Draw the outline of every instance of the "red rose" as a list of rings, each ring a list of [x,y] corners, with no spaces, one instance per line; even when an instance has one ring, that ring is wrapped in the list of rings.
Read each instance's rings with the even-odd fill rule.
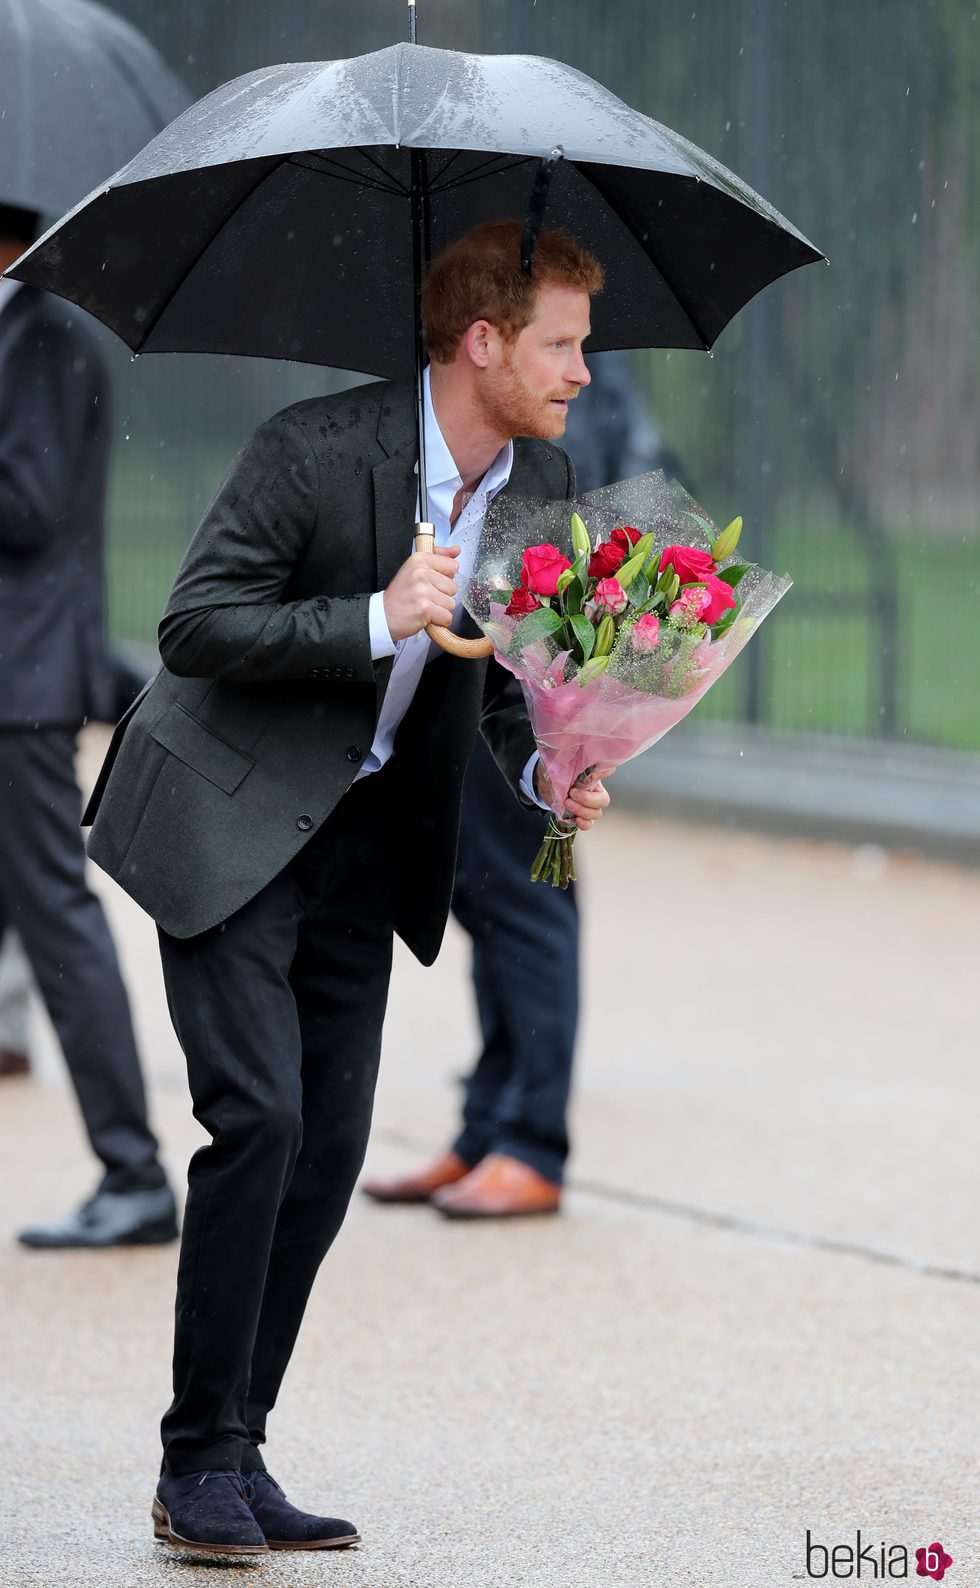
[[[536,596],[522,586],[518,586],[513,592],[511,599],[505,610],[505,615],[523,616],[541,608],[541,603]]]
[[[682,584],[704,582],[707,576],[715,573],[715,564],[709,552],[693,547],[673,545],[664,550],[660,563],[661,574],[671,563]]]
[[[622,547],[625,558],[642,537],[639,530],[631,526],[623,526],[612,531],[610,539],[612,543]]]
[[[736,597],[731,587],[720,578],[709,572],[702,581],[710,598],[710,603],[701,616],[701,621],[709,625],[716,623],[725,612],[736,606]]]
[[[603,579],[615,574],[625,559],[626,553],[624,548],[610,541],[599,545],[592,556],[588,565],[588,576]]]
[[[556,546],[549,544],[543,544],[525,549],[520,580],[523,586],[539,595],[556,596],[558,576],[571,566],[569,559],[561,554]]]

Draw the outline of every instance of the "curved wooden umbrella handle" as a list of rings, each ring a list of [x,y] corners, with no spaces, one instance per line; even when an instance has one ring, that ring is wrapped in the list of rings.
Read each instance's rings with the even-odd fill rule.
[[[490,655],[493,650],[493,642],[488,638],[469,639],[458,635],[450,628],[435,624],[428,624],[425,633],[442,649],[455,656],[477,659]],[[435,533],[432,524],[417,524],[416,529],[415,550],[420,553],[431,554],[435,551]]]

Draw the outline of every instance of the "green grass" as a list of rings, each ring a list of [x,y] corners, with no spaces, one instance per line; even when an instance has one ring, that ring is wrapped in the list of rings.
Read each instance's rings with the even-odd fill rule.
[[[875,550],[844,525],[784,522],[775,536],[771,559],[775,571],[792,573],[794,585],[751,644],[760,648],[762,723],[785,730],[876,737],[881,731],[882,680],[889,662],[882,654],[880,626],[868,617],[867,599],[877,577]],[[896,738],[948,748],[980,752],[980,609],[980,540],[907,537],[888,540],[885,553],[893,558],[897,591]],[[117,637],[151,643],[185,544],[229,460],[202,453],[186,457],[181,479],[163,475],[149,482],[135,455],[115,475],[111,511],[109,575],[111,628]],[[744,716],[749,649],[696,709],[696,721],[738,721]],[[838,603],[848,596],[859,597],[859,611],[846,611]],[[745,550],[751,555],[751,532],[747,528]]]

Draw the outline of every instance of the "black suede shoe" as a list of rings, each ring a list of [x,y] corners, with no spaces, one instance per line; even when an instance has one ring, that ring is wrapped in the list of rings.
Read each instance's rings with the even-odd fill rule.
[[[180,1476],[162,1472],[152,1507],[155,1538],[179,1549],[212,1555],[251,1556],[267,1552],[266,1539],[247,1502],[243,1478],[239,1472],[211,1470]]]
[[[300,1511],[287,1500],[281,1488],[267,1472],[261,1469],[243,1477],[246,1497],[255,1521],[261,1528],[270,1549],[318,1549],[345,1548],[362,1541],[354,1525],[344,1520],[313,1515]]]

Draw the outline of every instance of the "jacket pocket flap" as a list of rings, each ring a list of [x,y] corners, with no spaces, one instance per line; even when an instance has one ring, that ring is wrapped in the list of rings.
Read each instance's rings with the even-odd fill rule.
[[[176,702],[157,721],[150,730],[151,736],[168,751],[227,794],[232,794],[256,763],[221,739]]]

